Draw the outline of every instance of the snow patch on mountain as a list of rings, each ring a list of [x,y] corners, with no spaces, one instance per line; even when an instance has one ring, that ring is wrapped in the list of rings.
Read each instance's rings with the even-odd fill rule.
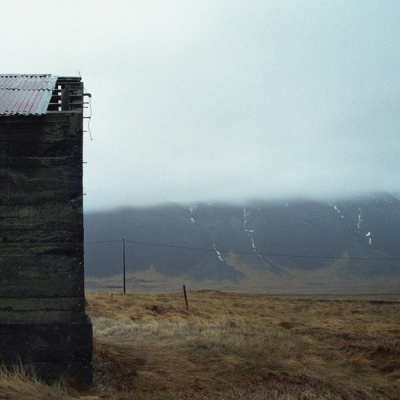
[[[248,228],[248,222],[250,215],[250,210],[248,210],[245,208],[243,208],[244,218],[244,229],[249,238],[251,242],[252,247],[254,251],[261,260],[262,258],[262,257],[258,251],[257,247],[256,246],[253,234],[254,234],[255,230],[249,229]]]
[[[190,211],[190,219],[193,223],[197,223],[196,222],[193,215],[195,210],[196,210],[197,206],[191,206],[187,209]]]
[[[358,233],[360,233],[360,228],[362,220],[362,213],[360,208],[358,208],[359,213],[358,217],[357,228]]]
[[[214,249],[217,255],[220,260],[220,261],[224,262],[223,258],[222,258],[221,254],[217,249],[215,244],[213,244]]]
[[[343,214],[341,213],[337,205],[333,205],[333,207],[341,217],[342,218],[344,218]]]
[[[370,231],[364,235],[367,237],[368,237],[368,240],[370,246],[372,243],[371,231],[370,233]]]

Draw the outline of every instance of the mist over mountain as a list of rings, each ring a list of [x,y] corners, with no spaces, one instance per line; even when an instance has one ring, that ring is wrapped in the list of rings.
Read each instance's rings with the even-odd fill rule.
[[[182,277],[199,281],[203,280],[240,282],[253,273],[289,280],[302,273],[309,277],[322,276],[327,280],[339,278],[353,282],[369,279],[371,284],[400,276],[400,198],[390,195],[382,195],[335,202],[301,201],[262,202],[244,205],[210,204],[184,205],[175,204],[145,208],[125,208],[109,211],[86,213],[85,218],[85,265],[87,277],[105,278],[121,274],[122,262],[122,239],[125,238],[127,273],[133,274],[151,269],[167,277]]]

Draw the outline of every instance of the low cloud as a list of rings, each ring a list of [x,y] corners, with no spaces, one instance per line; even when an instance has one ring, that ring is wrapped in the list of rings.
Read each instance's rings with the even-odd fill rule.
[[[84,156],[86,163],[84,169],[85,209],[92,209],[130,205],[147,205],[168,202],[225,201],[230,202],[258,198],[303,197],[341,197],[381,191],[400,192],[399,98],[400,27],[396,17],[400,11],[399,3],[302,1],[289,3],[256,1],[245,4],[240,1],[170,1],[167,6],[146,1],[96,2],[76,1],[81,7],[68,8],[65,0],[53,3],[38,1],[26,12],[21,12],[17,3],[9,2],[7,15],[19,15],[18,20],[2,17],[0,30],[13,33],[3,45],[3,72],[75,75],[80,71],[88,91],[92,93],[93,115],[90,126],[94,141],[85,136]],[[39,22],[47,12],[46,23]]]

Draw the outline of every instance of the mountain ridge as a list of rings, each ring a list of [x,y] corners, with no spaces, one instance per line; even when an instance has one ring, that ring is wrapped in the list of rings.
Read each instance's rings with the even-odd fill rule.
[[[329,202],[305,200],[262,202],[243,205],[237,205],[205,203],[193,205],[170,204],[165,206],[142,208],[123,208],[105,212],[85,213],[85,265],[87,277],[108,278],[121,273],[121,256],[122,238],[126,239],[127,272],[131,274],[152,270],[166,277],[186,278],[196,281],[228,281],[240,283],[256,271],[277,279],[298,280],[301,273],[305,276],[318,276],[324,271],[331,270],[332,279],[370,281],[400,276],[400,248],[398,244],[400,229],[400,199],[391,195],[381,195],[342,201]],[[327,271],[325,280],[330,278]]]

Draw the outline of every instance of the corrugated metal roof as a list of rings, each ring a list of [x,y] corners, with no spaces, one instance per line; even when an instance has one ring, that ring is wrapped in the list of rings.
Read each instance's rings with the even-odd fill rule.
[[[6,75],[0,75],[0,116],[8,116],[21,115],[25,116],[32,115],[42,115],[46,113],[49,104],[52,96],[52,92],[56,85],[57,77],[49,74],[33,74],[29,75],[11,74]]]

